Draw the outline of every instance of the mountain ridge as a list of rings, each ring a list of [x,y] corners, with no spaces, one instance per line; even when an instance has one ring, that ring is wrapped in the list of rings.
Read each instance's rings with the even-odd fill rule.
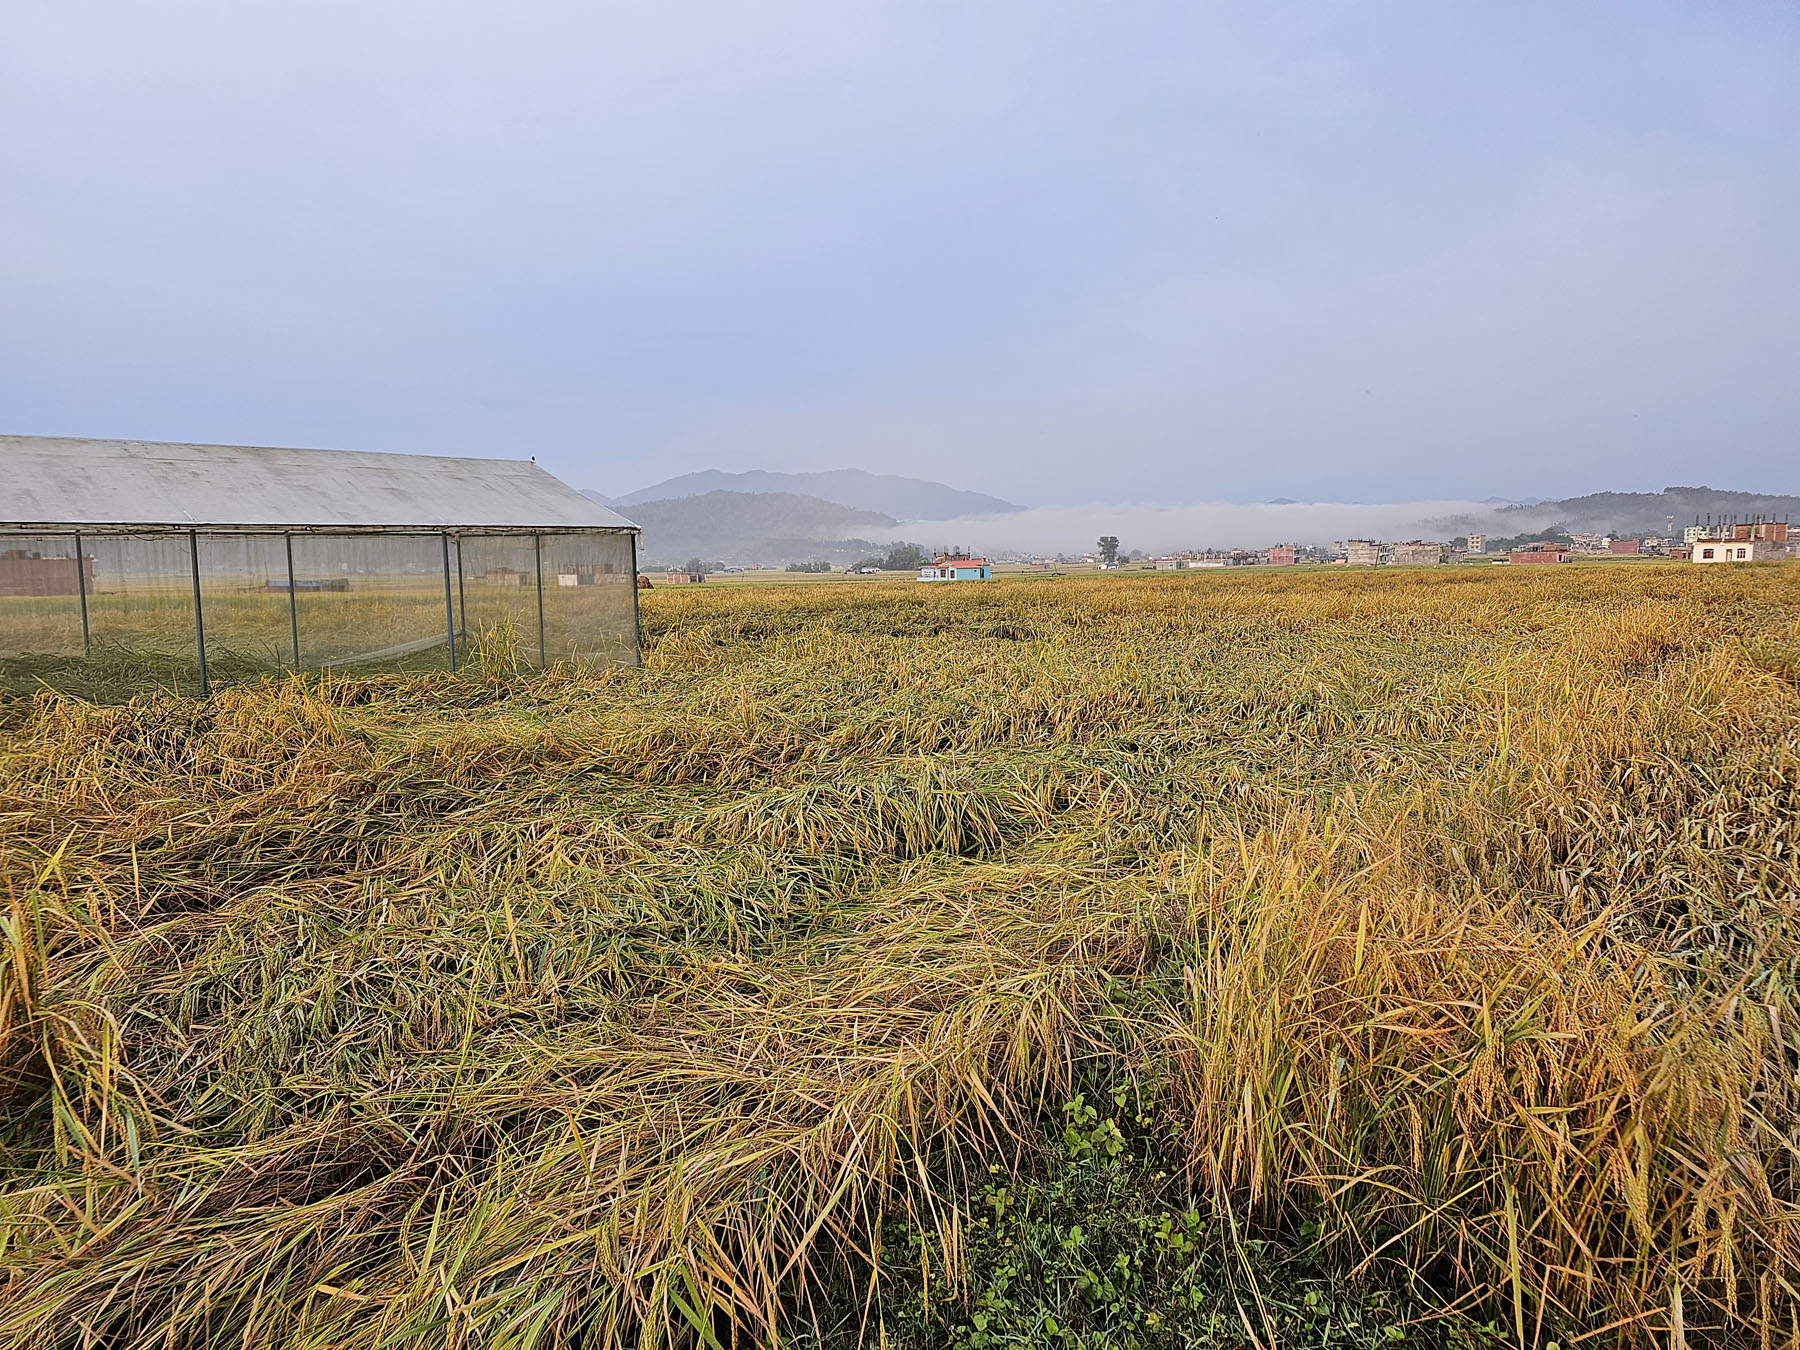
[[[1752,515],[1800,518],[1800,496],[1681,485],[1665,487],[1661,492],[1599,492],[1557,500],[1528,500],[1500,505],[1484,515],[1461,515],[1446,523],[1460,530],[1479,529],[1502,536],[1552,527],[1570,531],[1612,532],[1618,535],[1663,535],[1669,528],[1669,517],[1674,516],[1674,529],[1678,532],[1697,518]]]
[[[623,509],[643,533],[639,553],[644,563],[674,565],[696,556],[708,564],[776,564],[806,560],[850,561],[867,556],[879,546],[859,532],[894,529],[900,523],[888,514],[853,508],[807,495],[783,492],[753,493],[717,490],[706,493],[623,505]]]
[[[583,494],[614,509],[634,507],[643,502],[675,500],[720,491],[742,494],[784,493],[812,498],[855,510],[870,511],[899,520],[941,520],[1008,513],[1027,508],[984,493],[958,489],[935,481],[850,469],[788,473],[764,470],[733,472],[709,469],[678,476],[611,499],[589,489]]]

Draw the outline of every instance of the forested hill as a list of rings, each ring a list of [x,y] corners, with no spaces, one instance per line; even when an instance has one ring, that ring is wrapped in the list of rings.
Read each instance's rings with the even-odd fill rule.
[[[1658,493],[1603,492],[1527,506],[1502,507],[1494,514],[1502,523],[1516,518],[1524,529],[1546,524],[1562,524],[1570,529],[1630,534],[1663,533],[1672,515],[1677,531],[1695,522],[1695,518],[1755,515],[1800,518],[1800,496],[1768,494],[1711,488],[1706,486],[1671,486]]]
[[[1710,515],[1715,520],[1729,516],[1786,517],[1800,523],[1800,495],[1760,493],[1696,486],[1672,486],[1655,493],[1601,492],[1566,499],[1512,504],[1422,523],[1447,536],[1480,530],[1491,538],[1515,537],[1543,530],[1610,533],[1616,536],[1663,535],[1670,527],[1670,517],[1677,532]]]

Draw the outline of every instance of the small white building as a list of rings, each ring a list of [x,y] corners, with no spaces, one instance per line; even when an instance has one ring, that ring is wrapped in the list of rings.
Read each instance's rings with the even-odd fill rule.
[[[917,580],[923,582],[985,580],[992,577],[991,565],[987,559],[960,555],[937,555],[931,564],[920,568]]]

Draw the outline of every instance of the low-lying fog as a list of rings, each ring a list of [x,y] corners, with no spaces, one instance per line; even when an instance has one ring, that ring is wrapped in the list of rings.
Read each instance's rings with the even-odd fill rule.
[[[1349,538],[1404,540],[1413,538],[1444,539],[1484,526],[1491,532],[1500,527],[1492,504],[1448,500],[1374,504],[1346,503],[1245,504],[1217,503],[1044,506],[999,516],[946,521],[910,521],[901,527],[906,537],[928,548],[959,546],[991,552],[1077,553],[1093,550],[1100,535],[1117,535],[1123,551],[1141,550],[1152,554],[1205,547],[1259,549],[1278,543],[1325,544]],[[1542,525],[1535,512],[1521,511],[1506,516],[1507,534]]]

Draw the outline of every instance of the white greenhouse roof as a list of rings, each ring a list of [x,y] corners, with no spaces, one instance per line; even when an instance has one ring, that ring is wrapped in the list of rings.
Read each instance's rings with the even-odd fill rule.
[[[188,528],[491,528],[624,530],[636,528],[628,520],[582,495],[530,461],[365,452],[0,435],[0,528],[156,526]]]

